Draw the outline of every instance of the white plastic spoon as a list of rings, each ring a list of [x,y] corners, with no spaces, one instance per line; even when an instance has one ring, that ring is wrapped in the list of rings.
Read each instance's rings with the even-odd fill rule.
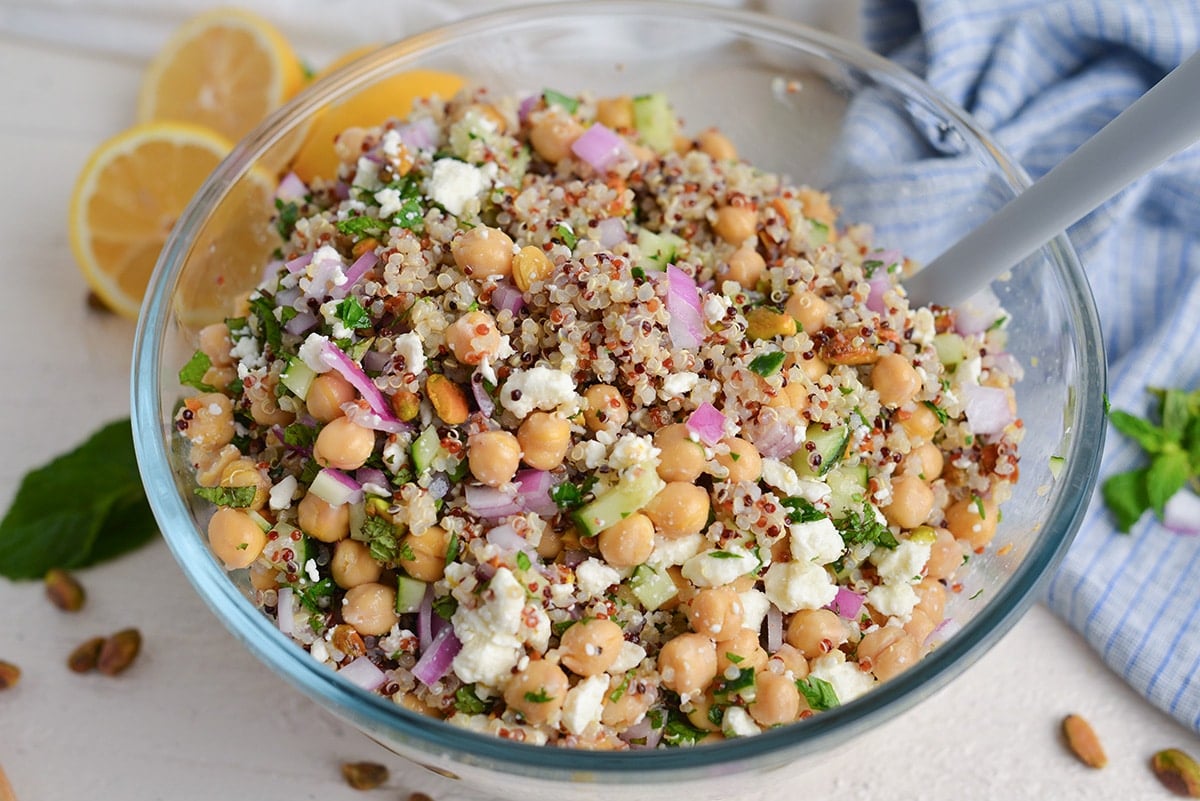
[[[1200,52],[1195,53],[1052,170],[1002,207],[998,212],[904,282],[912,305],[953,305],[968,298],[1132,182],[1200,138]]]

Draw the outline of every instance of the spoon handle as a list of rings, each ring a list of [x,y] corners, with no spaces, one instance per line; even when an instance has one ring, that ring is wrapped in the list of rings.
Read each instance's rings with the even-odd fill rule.
[[[950,306],[971,296],[996,277],[1022,260],[1140,176],[1200,138],[1200,51],[1189,58],[1079,148],[977,228],[904,282],[912,305],[941,304]]]

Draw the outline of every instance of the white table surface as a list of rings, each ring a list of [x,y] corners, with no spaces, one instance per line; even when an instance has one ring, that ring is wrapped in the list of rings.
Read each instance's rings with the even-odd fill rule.
[[[163,543],[157,542],[132,555],[79,574],[90,594],[85,610],[68,616],[49,605],[38,582],[14,584],[0,578],[0,658],[20,664],[24,675],[17,687],[0,693],[0,760],[21,801],[116,800],[404,798],[419,789],[440,800],[476,798],[470,791],[391,755],[290,688],[235,643],[189,587]],[[0,35],[0,339],[0,444],[0,503],[7,505],[25,471],[77,443],[101,424],[128,414],[128,371],[134,324],[85,307],[86,288],[73,263],[66,235],[67,202],[75,178],[92,148],[131,122],[142,63],[137,59],[98,56]],[[1148,756],[1162,747],[1182,747],[1200,756],[1200,739],[1144,702],[1102,664],[1081,640],[1042,606],[1035,606],[997,646],[948,688],[792,781],[780,781],[758,797],[770,801],[803,797],[851,799],[1030,799],[1128,801],[1169,797],[1147,769]],[[64,658],[79,641],[129,626],[141,628],[145,649],[135,665],[119,679],[71,674]],[[1059,740],[1058,723],[1070,711],[1091,719],[1109,751],[1110,765],[1102,771],[1087,770],[1066,753]],[[393,769],[388,791],[363,796],[345,785],[337,768],[343,760],[375,760]]]

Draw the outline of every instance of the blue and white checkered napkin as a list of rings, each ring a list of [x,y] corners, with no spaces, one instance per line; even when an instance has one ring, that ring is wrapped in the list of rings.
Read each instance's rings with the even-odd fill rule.
[[[869,45],[912,70],[971,113],[1036,180],[1200,46],[1200,0],[869,0],[864,0],[864,35]],[[1100,313],[1110,370],[1109,396],[1114,407],[1146,415],[1154,403],[1146,387],[1200,387],[1200,147],[1191,147],[1069,230],[1091,284]],[[1045,594],[1048,605],[1086,638],[1107,664],[1156,705],[1200,732],[1200,537],[1175,536],[1146,514],[1130,536],[1117,534],[1097,492],[1076,540]],[[1142,456],[1137,445],[1112,432],[1104,454],[1101,478],[1140,465]],[[932,153],[919,155],[914,163],[939,182],[955,161]]]

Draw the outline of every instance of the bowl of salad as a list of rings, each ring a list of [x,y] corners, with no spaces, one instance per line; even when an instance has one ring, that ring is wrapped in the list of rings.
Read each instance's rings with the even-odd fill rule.
[[[682,4],[603,3],[506,11],[453,24],[380,49],[316,83],[244,140],[201,189],[169,240],[146,296],[134,359],[133,415],[139,461],[155,515],[184,573],[221,621],[279,676],[402,756],[474,786],[604,797],[617,790],[655,796],[671,782],[711,795],[743,790],[900,713],[963,671],[1013,624],[1072,539],[1095,480],[1103,430],[1104,363],[1095,306],[1069,242],[1061,237],[964,304],[912,306],[903,280],[1029,183],[971,119],[898,67],[838,38],[763,15]],[[343,124],[353,99],[384,94],[387,115]]]

